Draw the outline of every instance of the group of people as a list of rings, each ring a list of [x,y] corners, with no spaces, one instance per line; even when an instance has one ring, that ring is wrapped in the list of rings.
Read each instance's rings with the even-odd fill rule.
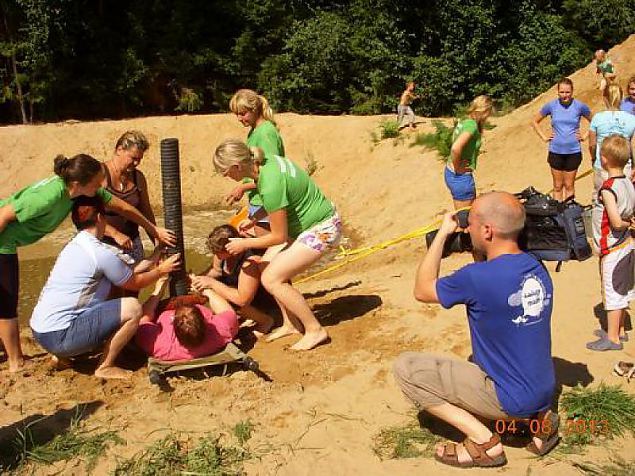
[[[0,338],[5,346],[11,372],[24,365],[17,322],[18,266],[16,248],[34,242],[55,229],[70,212],[78,232],[60,254],[29,321],[35,338],[53,356],[56,367],[66,367],[72,357],[104,347],[95,375],[102,378],[123,378],[129,374],[114,363],[124,346],[133,339],[148,354],[164,360],[189,359],[213,353],[235,337],[240,317],[254,322],[254,331],[272,340],[293,334],[302,335],[291,349],[310,350],[329,338],[300,292],[290,281],[314,263],[340,239],[342,225],[338,212],[304,170],[285,156],[284,144],[266,99],[250,90],[239,90],[230,101],[230,109],[248,130],[247,140],[225,139],[213,153],[213,166],[219,174],[239,183],[226,198],[231,203],[248,196],[248,217],[237,226],[223,225],[211,230],[207,244],[214,257],[206,273],[189,276],[196,295],[161,301],[169,274],[180,267],[179,254],[163,257],[163,245],[174,245],[174,234],[155,225],[144,175],[136,169],[149,145],[140,132],[127,132],[117,142],[113,158],[103,164],[87,155],[55,159],[53,177],[31,185],[0,202]],[[552,408],[556,383],[551,351],[552,280],[543,264],[519,248],[518,238],[525,221],[524,207],[514,195],[494,191],[477,197],[474,178],[484,125],[494,108],[489,96],[477,96],[455,128],[451,153],[443,174],[457,210],[470,208],[466,232],[470,234],[475,262],[446,277],[438,277],[444,243],[459,227],[456,212],[446,214],[435,238],[416,271],[415,299],[448,307],[465,304],[473,350],[471,363],[425,353],[404,352],[394,364],[394,374],[401,391],[419,407],[466,434],[463,444],[447,443],[436,448],[437,460],[457,466],[501,466],[507,461],[499,435],[482,423],[481,418],[500,421],[521,420],[529,426],[532,437],[526,449],[541,456],[557,445],[559,418]],[[597,330],[598,340],[588,344],[589,349],[601,351],[621,349],[625,340],[624,317],[633,294],[635,249],[630,231],[635,209],[635,189],[631,180],[631,142],[635,125],[635,77],[629,80],[626,100],[613,80],[602,88],[607,110],[592,116],[589,107],[573,98],[573,84],[568,77],[558,82],[558,98],[544,105],[531,124],[549,146],[548,157],[554,184],[554,198],[564,202],[574,195],[574,177],[582,159],[580,119],[590,121],[589,142],[596,182],[593,204],[593,237],[599,253],[604,305],[608,315],[608,330]],[[283,324],[272,332],[273,320],[257,303],[264,298],[278,304]],[[139,236],[139,225],[145,229],[158,247],[146,258]],[[409,104],[414,98],[414,83],[409,83],[400,103],[400,115],[410,117]],[[153,284],[155,289],[145,303],[138,302],[137,291]],[[549,115],[553,131],[545,135],[539,124]]]
[[[304,169],[285,157],[283,141],[265,98],[248,89],[236,92],[229,105],[241,123],[250,129],[246,141],[228,138],[217,147],[212,157],[215,171],[240,183],[226,198],[231,203],[248,194],[249,216],[235,228],[226,224],[211,231],[207,244],[215,259],[204,276],[190,276],[192,289],[201,295],[175,300],[162,307],[161,300],[167,276],[181,266],[178,253],[164,258],[163,247],[176,244],[173,232],[157,226],[150,204],[146,179],[137,168],[150,144],[141,132],[129,130],[118,139],[112,158],[103,163],[84,153],[71,158],[59,156],[54,161],[55,176],[30,185],[0,202],[0,335],[12,373],[26,365],[20,343],[17,313],[19,278],[17,248],[35,242],[55,229],[70,214],[78,232],[59,255],[31,316],[30,324],[35,340],[52,355],[56,367],[67,367],[73,357],[104,348],[95,375],[101,378],[125,378],[130,373],[114,364],[124,345],[133,340],[151,355],[171,361],[211,354],[235,337],[239,318],[254,321],[256,334],[269,334],[268,341],[295,334],[301,338],[290,347],[294,350],[309,350],[327,341],[328,334],[315,317],[303,295],[291,285],[291,279],[317,261],[341,236],[341,221],[334,204],[327,199]],[[283,324],[271,333],[273,318],[251,302],[263,296],[279,306]],[[157,246],[146,259],[138,227],[143,227]],[[154,284],[156,289],[145,303],[139,302],[138,291]],[[207,300],[211,310],[202,305]]]
[[[448,442],[437,447],[435,458],[445,464],[462,467],[491,467],[504,465],[507,461],[499,434],[511,423],[527,426],[532,437],[526,448],[533,454],[544,455],[558,444],[559,417],[552,409],[556,383],[551,351],[550,323],[553,301],[553,284],[545,267],[534,256],[520,250],[518,239],[525,222],[525,208],[515,196],[504,192],[491,192],[477,197],[472,173],[475,169],[484,122],[492,111],[491,101],[485,96],[479,96],[472,102],[466,118],[458,122],[454,130],[451,152],[445,171],[445,180],[453,198],[456,212],[446,214],[438,232],[418,267],[414,291],[415,299],[427,303],[438,303],[446,309],[462,303],[466,307],[473,352],[470,362],[424,353],[408,352],[400,355],[393,367],[395,378],[404,395],[420,409],[444,421],[465,434],[465,440],[459,444]],[[588,138],[594,176],[592,223],[593,242],[600,258],[600,278],[604,308],[607,314],[607,329],[599,328],[594,333],[597,338],[585,346],[592,351],[620,351],[628,338],[624,325],[626,311],[635,294],[635,246],[632,238],[635,225],[635,190],[632,173],[633,141],[635,130],[635,77],[628,79],[626,99],[616,81],[615,70],[602,50],[596,56],[606,110],[592,115],[589,107],[573,98],[573,82],[567,77],[557,83],[558,98],[542,107],[532,122],[535,131],[549,145],[548,158],[554,184],[553,197],[562,203],[573,198],[575,177],[582,160],[581,144],[586,138],[580,131],[581,117],[590,122]],[[475,262],[446,277],[438,277],[445,241],[460,227],[456,211],[469,207],[467,232],[471,237]],[[615,371],[622,375],[635,368],[632,363],[620,362]],[[538,125],[548,115],[551,119],[551,133],[545,134]],[[481,419],[500,421],[492,431]]]

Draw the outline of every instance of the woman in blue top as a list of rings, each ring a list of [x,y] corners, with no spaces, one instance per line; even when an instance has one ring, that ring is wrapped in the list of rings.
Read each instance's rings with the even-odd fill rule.
[[[600,157],[600,149],[605,138],[615,134],[619,135],[627,139],[630,145],[635,135],[635,115],[630,114],[620,109],[620,103],[622,99],[622,89],[616,84],[610,84],[604,91],[604,103],[607,110],[599,112],[594,115],[589,128],[589,149],[593,166],[594,174],[594,188],[592,198],[594,204],[597,199],[598,192],[604,181],[609,178],[608,172],[602,168]],[[624,168],[624,173],[628,178],[632,178],[632,144],[631,147],[631,158]]]
[[[532,126],[541,139],[549,144],[548,162],[551,168],[553,183],[553,197],[561,202],[575,195],[574,187],[577,170],[582,160],[582,155],[580,142],[587,138],[580,133],[580,122],[582,117],[591,122],[591,110],[587,105],[573,98],[573,82],[568,78],[563,78],[557,83],[558,98],[544,105],[534,118],[532,122]],[[540,129],[539,124],[547,115],[551,116],[551,133],[547,135]]]

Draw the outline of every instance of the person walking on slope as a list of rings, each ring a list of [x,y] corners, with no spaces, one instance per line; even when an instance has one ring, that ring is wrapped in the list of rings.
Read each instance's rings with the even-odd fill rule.
[[[415,115],[412,109],[411,104],[413,100],[419,97],[414,93],[415,87],[415,82],[408,82],[405,89],[401,95],[399,104],[397,108],[398,117],[397,120],[399,129],[405,127],[404,119],[407,119],[407,125],[412,130],[416,130],[415,119]]]

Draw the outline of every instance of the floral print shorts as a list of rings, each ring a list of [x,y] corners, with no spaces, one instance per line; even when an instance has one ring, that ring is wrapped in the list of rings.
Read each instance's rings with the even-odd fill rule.
[[[339,215],[336,211],[333,216],[303,232],[297,237],[296,242],[301,243],[320,253],[324,252],[328,246],[336,246],[340,240],[341,236],[342,223]]]

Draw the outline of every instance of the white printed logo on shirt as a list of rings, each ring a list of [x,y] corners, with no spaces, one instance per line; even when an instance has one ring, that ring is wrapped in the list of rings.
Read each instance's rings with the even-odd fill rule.
[[[539,323],[542,319],[541,315],[543,310],[550,302],[551,296],[547,294],[544,286],[539,278],[534,275],[529,275],[524,279],[518,292],[513,294],[508,297],[508,304],[513,307],[522,306],[522,314],[511,320],[518,326],[522,325],[525,326]]]

